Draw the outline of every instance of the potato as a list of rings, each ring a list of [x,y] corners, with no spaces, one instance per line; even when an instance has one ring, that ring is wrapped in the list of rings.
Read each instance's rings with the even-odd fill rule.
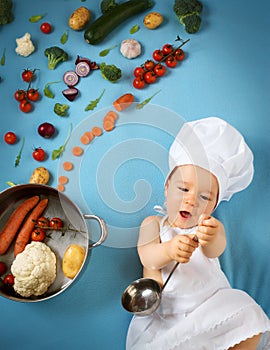
[[[67,247],[67,248],[64,254],[62,262],[62,270],[65,276],[71,279],[72,279],[76,276],[80,269],[84,260],[85,256],[85,249],[81,246],[76,244],[72,244]]]
[[[37,167],[33,172],[30,178],[29,183],[38,184],[42,184],[46,185],[48,182],[50,178],[50,174],[48,170],[44,167]]]
[[[152,12],[148,14],[144,17],[144,24],[146,28],[150,29],[154,29],[158,27],[162,24],[163,20],[163,16],[160,13],[156,12]]]
[[[71,15],[69,18],[69,27],[74,30],[82,30],[87,24],[90,21],[91,13],[88,8],[87,8],[83,6],[78,8],[71,14]]]

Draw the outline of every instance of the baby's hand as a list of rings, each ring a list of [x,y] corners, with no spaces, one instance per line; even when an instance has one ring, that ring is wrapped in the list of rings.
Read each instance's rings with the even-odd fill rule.
[[[195,236],[189,235],[178,235],[171,239],[168,243],[168,249],[169,247],[168,253],[171,259],[172,259],[181,263],[186,263],[189,261],[192,254],[199,244],[194,237]]]
[[[217,236],[220,229],[221,224],[220,221],[215,218],[211,216],[209,217],[208,215],[202,214],[199,219],[197,234],[199,241],[200,245],[203,246],[207,246],[211,244],[215,239]]]

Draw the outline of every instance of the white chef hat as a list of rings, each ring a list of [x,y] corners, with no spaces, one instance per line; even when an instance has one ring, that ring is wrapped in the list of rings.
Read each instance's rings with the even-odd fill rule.
[[[253,165],[253,154],[240,133],[233,127],[225,121],[216,117],[211,117],[184,123],[176,137],[169,151],[169,172],[167,179],[175,168],[182,165],[193,164],[209,171],[216,176],[219,186],[219,194],[218,203],[224,200],[228,201],[234,193],[238,192],[246,188],[250,183],[253,177],[254,170]]]

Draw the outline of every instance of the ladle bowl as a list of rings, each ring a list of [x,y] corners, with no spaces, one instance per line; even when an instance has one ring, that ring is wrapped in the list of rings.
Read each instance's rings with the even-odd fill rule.
[[[131,283],[125,290],[122,295],[122,304],[124,308],[128,311],[140,316],[146,316],[151,314],[159,307],[161,300],[161,295],[162,289],[158,282],[152,279],[148,278],[140,278]]]

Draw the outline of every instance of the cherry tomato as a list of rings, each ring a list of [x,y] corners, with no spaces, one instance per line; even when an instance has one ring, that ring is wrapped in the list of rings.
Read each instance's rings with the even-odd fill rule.
[[[49,223],[49,226],[53,229],[61,229],[63,226],[63,222],[60,218],[56,217],[54,218],[52,218]]]
[[[51,24],[47,22],[43,22],[40,26],[40,30],[45,34],[50,34],[52,30]]]
[[[179,48],[180,49],[176,49],[174,53],[174,55],[177,61],[181,61],[185,58],[185,54],[183,50]]]
[[[14,284],[14,275],[10,274],[7,274],[4,278],[3,283],[4,281],[4,284],[11,286]]]
[[[162,50],[158,50],[160,49],[156,50],[155,50],[152,55],[153,59],[159,62],[163,60],[164,56],[164,52],[163,54]]]
[[[145,60],[144,66],[145,70],[152,70],[154,68],[155,64],[156,63],[152,60],[147,60],[146,62]]]
[[[4,139],[7,144],[13,144],[17,141],[17,137],[15,133],[13,132],[8,132],[4,135]]]
[[[31,82],[32,81],[34,77],[34,72],[36,71],[32,70],[34,71],[27,69],[25,69],[22,74],[22,77],[23,81],[27,82]]]
[[[168,56],[165,62],[168,67],[173,68],[177,65],[177,61],[175,57],[173,55],[169,55],[171,56]]]
[[[18,89],[14,94],[14,98],[18,101],[20,102],[21,101],[24,99],[25,99],[26,95],[26,91],[24,90]]]
[[[168,55],[172,53],[174,49],[172,45],[170,44],[166,44],[162,47],[162,51],[164,55]]]
[[[33,101],[37,101],[39,98],[39,93],[37,89],[32,88],[27,91],[27,96],[28,100]]]
[[[41,217],[40,218],[39,217],[37,221],[37,225],[39,228],[48,227],[49,227],[49,219],[45,217]]]
[[[145,71],[143,67],[136,67],[134,70],[134,75],[135,77],[139,77],[144,76],[142,75],[146,72]]]
[[[29,113],[32,109],[32,107],[33,107],[31,103],[25,99],[21,101],[19,107],[21,111],[25,113]]]
[[[137,89],[143,89],[145,85],[145,80],[144,82],[143,78],[139,77],[136,77],[133,81],[133,87]]]
[[[156,76],[154,72],[153,71],[149,71],[145,73],[143,77],[145,82],[149,84],[151,84],[155,82],[156,80]]]
[[[0,262],[0,276],[2,276],[5,272],[6,274],[7,269],[5,263],[4,262]]]
[[[46,156],[46,153],[42,148],[38,147],[40,148],[35,148],[32,154],[33,158],[37,161],[42,161],[44,160]]]
[[[40,242],[44,240],[46,236],[45,230],[41,228],[36,228],[36,229],[32,231],[31,236],[31,240],[34,241]]]
[[[154,72],[157,76],[161,77],[162,76],[166,73],[166,67],[160,63],[156,64],[154,68]]]

